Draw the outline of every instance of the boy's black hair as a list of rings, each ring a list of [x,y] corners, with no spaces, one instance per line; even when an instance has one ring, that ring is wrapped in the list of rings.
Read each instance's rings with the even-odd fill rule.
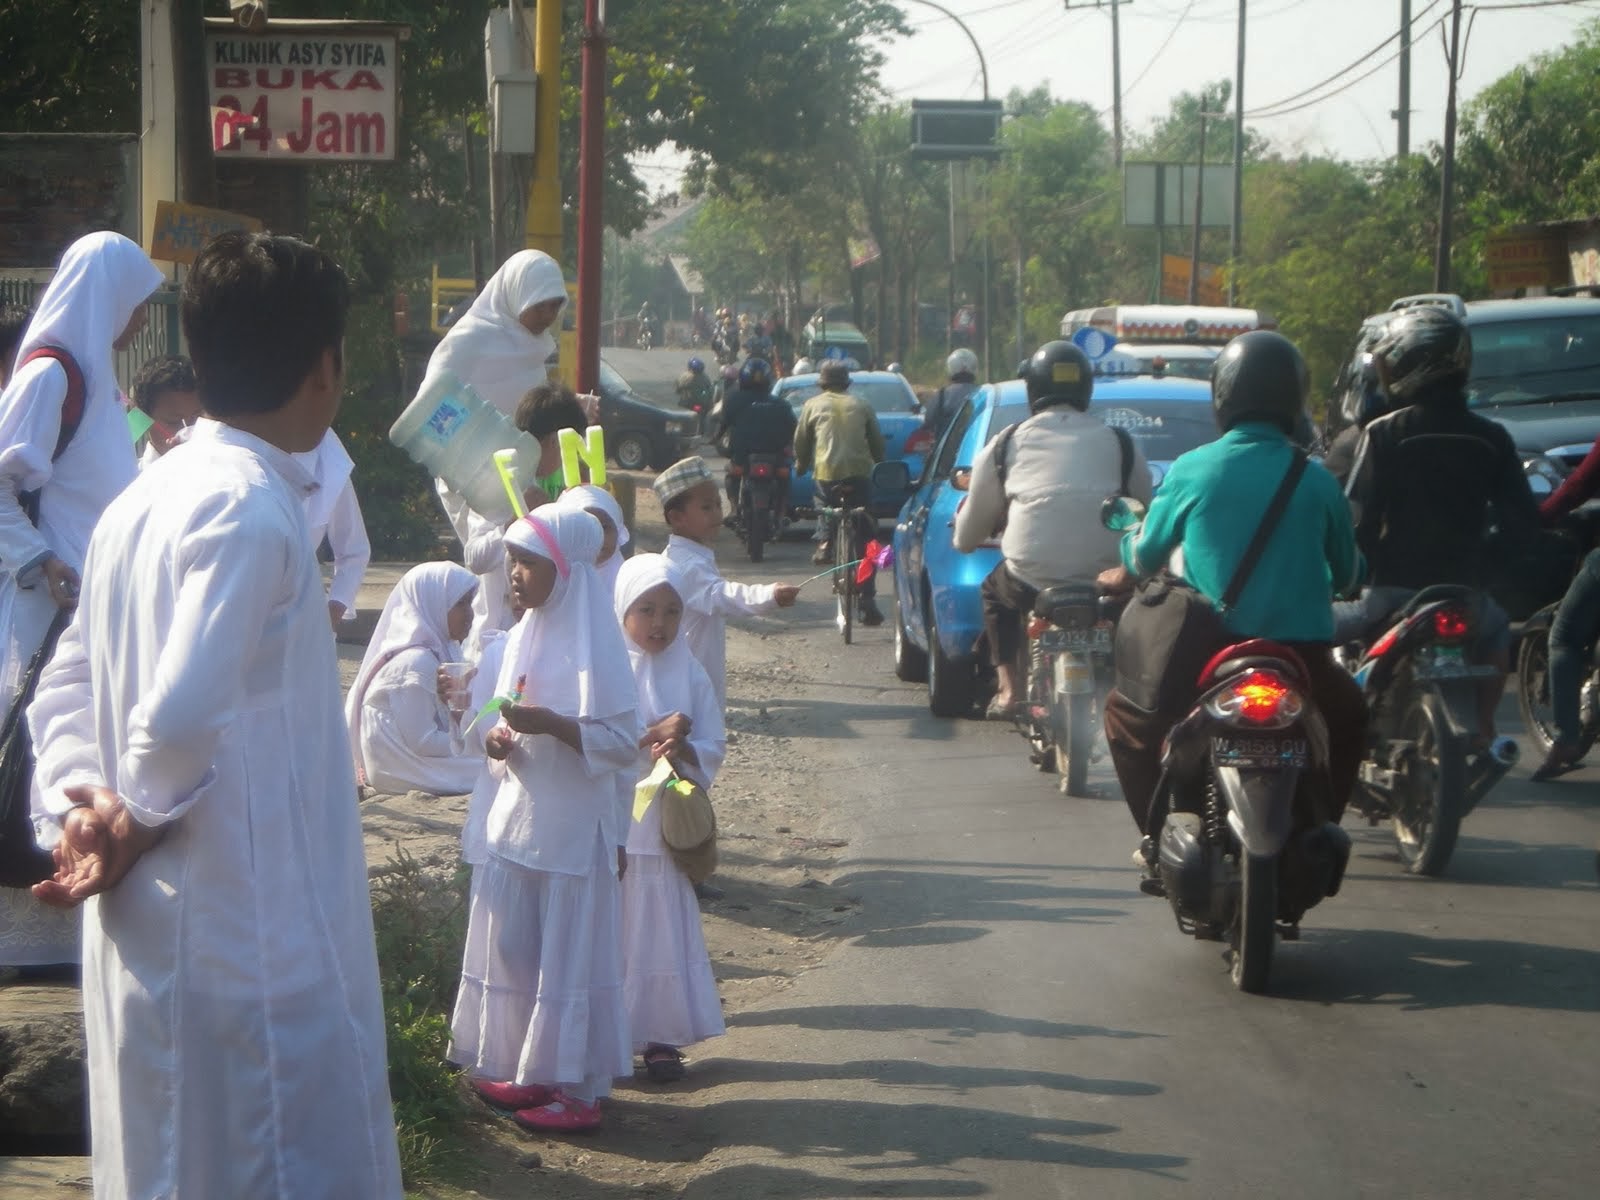
[[[533,387],[519,403],[515,420],[516,425],[538,440],[569,427],[581,434],[585,432],[588,422],[583,406],[574,392],[560,384],[548,383]]]
[[[327,253],[289,236],[235,231],[217,236],[202,249],[183,287],[180,318],[193,360],[204,410],[214,417],[272,412],[284,407],[329,348],[340,363],[349,301],[349,284],[343,271]]]
[[[131,397],[135,404],[148,415],[158,400],[167,392],[197,392],[197,384],[193,363],[185,356],[161,356],[148,361],[141,367],[132,384]]]
[[[22,305],[7,303],[0,306],[0,362],[8,359],[17,349],[33,316],[32,310]]]

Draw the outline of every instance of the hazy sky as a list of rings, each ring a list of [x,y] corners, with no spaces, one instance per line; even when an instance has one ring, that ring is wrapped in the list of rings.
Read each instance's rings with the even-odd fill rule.
[[[1396,39],[1355,70],[1294,104],[1328,93],[1377,66],[1377,71],[1330,98],[1287,115],[1250,119],[1247,113],[1283,102],[1357,61],[1399,30],[1400,0],[1249,0],[1245,89],[1246,120],[1283,148],[1365,159],[1390,155],[1395,150],[1398,73]],[[1084,100],[1109,110],[1112,86],[1110,17],[1089,0],[1036,0],[940,0],[972,28],[987,60],[991,95],[1047,83],[1057,98]],[[1125,124],[1132,130],[1144,128],[1167,110],[1170,97],[1235,71],[1237,0],[1129,0],[1120,11]],[[1535,54],[1562,49],[1582,24],[1600,17],[1597,0],[1540,7],[1516,7],[1520,0],[1482,0],[1465,53],[1463,100]],[[915,33],[888,46],[883,82],[895,98],[978,98],[982,93],[972,45],[952,21],[923,4],[899,0]],[[1413,0],[1412,145],[1415,150],[1442,136],[1447,80],[1444,44],[1434,22],[1450,13],[1450,0]],[[1463,16],[1463,38],[1471,15]]]

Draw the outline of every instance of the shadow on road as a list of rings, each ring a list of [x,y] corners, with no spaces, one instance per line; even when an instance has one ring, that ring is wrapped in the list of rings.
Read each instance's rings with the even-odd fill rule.
[[[1298,952],[1278,956],[1273,965],[1272,993],[1279,998],[1330,1003],[1387,1005],[1407,1010],[1492,1006],[1600,1013],[1600,952],[1491,939],[1443,938],[1390,930],[1316,931],[1309,933]]]
[[[1130,1080],[1089,1078],[1041,1070],[938,1064],[917,1060],[876,1060],[839,1063],[816,1063],[793,1061],[750,1061],[730,1058],[696,1059],[692,1073],[674,1091],[697,1091],[733,1083],[824,1082],[843,1080],[867,1080],[888,1086],[930,1089],[962,1094],[978,1089],[998,1087],[1029,1087],[1099,1096],[1152,1096],[1164,1090],[1157,1084]]]
[[[790,1026],[823,1030],[851,1030],[871,1032],[938,1031],[950,1037],[975,1037],[986,1034],[1009,1034],[1050,1039],[1073,1040],[1083,1038],[1137,1039],[1160,1037],[1164,1035],[1089,1025],[1080,1025],[1035,1018],[1005,1016],[980,1009],[899,1004],[883,1005],[823,1005],[800,1008],[748,1011],[728,1017],[729,1026]]]
[[[1597,882],[1595,847],[1591,845],[1518,842],[1461,835],[1443,877],[1446,882],[1471,885],[1561,889],[1594,888]],[[1413,883],[1422,887],[1434,886],[1433,881],[1405,874],[1392,843],[1360,839],[1356,862],[1393,864],[1392,870],[1347,871],[1346,880]]]
[[[684,1200],[745,1200],[775,1198],[786,1200],[842,1200],[858,1197],[895,1197],[934,1200],[949,1197],[969,1197],[989,1194],[990,1188],[976,1180],[923,1178],[886,1180],[880,1179],[850,1180],[824,1176],[799,1169],[755,1164],[741,1164],[716,1170],[692,1182],[682,1194]]]

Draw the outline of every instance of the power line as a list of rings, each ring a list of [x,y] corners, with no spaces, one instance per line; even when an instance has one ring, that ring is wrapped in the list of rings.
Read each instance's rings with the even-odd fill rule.
[[[1124,98],[1136,88],[1154,67],[1166,51],[1193,11],[1196,0],[1189,0],[1188,5],[1178,17],[1168,34],[1154,54],[1137,76],[1123,90]]]
[[[1249,119],[1269,119],[1285,116],[1320,104],[1349,90],[1394,62],[1404,51],[1397,49],[1394,53],[1376,63],[1372,67],[1333,90],[1292,105],[1251,111],[1245,114]],[[1419,39],[1444,25],[1448,19],[1448,14],[1440,16],[1414,36]]]

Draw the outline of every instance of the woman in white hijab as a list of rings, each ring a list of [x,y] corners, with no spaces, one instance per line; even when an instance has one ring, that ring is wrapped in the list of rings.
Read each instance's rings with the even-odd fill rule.
[[[547,380],[547,362],[557,354],[558,318],[568,296],[558,262],[543,251],[524,250],[512,255],[489,280],[466,314],[451,328],[431,356],[421,390],[425,391],[444,371],[452,374],[509,417],[514,417],[523,395]],[[463,560],[472,573],[486,577],[474,606],[481,632],[486,628],[510,628],[509,610],[505,603],[504,554],[500,524],[471,511],[464,498],[437,479],[435,485],[445,513],[464,549]]]
[[[442,663],[459,660],[459,644],[471,626],[471,602],[479,582],[471,573],[454,563],[432,562],[412,567],[388,597],[346,701],[346,719],[359,783],[386,794],[418,790],[440,795],[463,795],[473,790],[481,760],[466,748],[455,717],[440,697],[439,668]]]
[[[487,857],[474,871],[462,977],[452,1021],[451,1059],[466,1068],[478,1093],[530,1129],[560,1131],[592,1128],[600,1123],[599,1099],[610,1094],[612,1078],[631,1074],[632,1062],[622,996],[618,862],[624,834],[619,824],[616,774],[632,768],[640,735],[632,675],[621,635],[591,566],[603,541],[599,522],[586,513],[550,505],[514,523],[506,534],[513,597],[527,610],[508,639],[497,691],[509,699],[487,745],[502,780],[488,816]]]
[[[681,1048],[725,1033],[720,1001],[702,931],[700,911],[691,882],[671,859],[662,840],[660,804],[652,804],[630,827],[627,844],[628,870],[623,881],[624,992],[634,1050],[642,1053],[649,1078],[667,1083],[683,1076]],[[658,757],[669,757],[679,774],[709,789],[726,754],[723,716],[707,674],[679,633],[685,587],[677,571],[663,555],[636,555],[621,567],[614,600],[617,619],[623,628],[639,696],[639,714],[645,733],[633,780],[648,776]]]
[[[57,613],[73,607],[89,536],[103,511],[137,474],[137,462],[115,373],[113,351],[130,344],[145,322],[145,304],[163,276],[135,243],[117,233],[101,232],[82,237],[66,250],[18,349],[17,368],[0,395],[0,696],[8,709],[30,660],[43,645]],[[25,889],[0,889],[0,966],[35,966],[78,961],[76,914],[40,906]],[[83,404],[81,423],[63,447],[63,409],[69,393],[69,369],[55,358],[33,355],[48,347],[66,353],[82,378]],[[23,494],[37,494],[37,523],[29,517]]]
[[[600,521],[605,536],[595,565],[604,595],[608,597],[614,595],[618,573],[624,561],[621,551],[632,540],[621,507],[613,495],[604,488],[588,483],[574,486],[561,493],[557,504],[585,511]]]

